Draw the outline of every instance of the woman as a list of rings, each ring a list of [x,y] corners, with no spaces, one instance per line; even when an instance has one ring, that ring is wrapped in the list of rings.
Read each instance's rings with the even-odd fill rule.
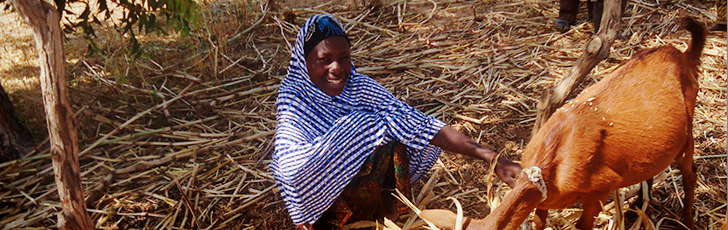
[[[341,23],[330,15],[317,15],[308,19],[299,33],[293,50],[288,73],[279,90],[277,101],[277,130],[275,138],[275,151],[271,168],[285,204],[294,223],[300,229],[318,228],[332,222],[335,227],[360,220],[387,217],[396,219],[398,214],[406,210],[388,195],[395,188],[409,194],[409,186],[427,172],[437,160],[442,149],[493,162],[494,152],[484,147],[435,118],[426,115],[396,98],[382,86],[367,76],[356,73],[351,60],[350,43]],[[498,158],[495,173],[509,185],[514,185],[514,179],[521,171],[520,166],[504,158]]]

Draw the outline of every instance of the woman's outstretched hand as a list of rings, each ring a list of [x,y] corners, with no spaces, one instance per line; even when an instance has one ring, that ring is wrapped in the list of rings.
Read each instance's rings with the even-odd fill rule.
[[[520,174],[522,170],[521,165],[513,162],[505,158],[499,157],[498,161],[495,167],[495,172],[498,177],[512,188],[516,185],[516,180]]]
[[[496,175],[507,184],[511,187],[515,187],[516,179],[521,172],[522,168],[520,165],[509,160],[504,157],[499,157],[497,162],[493,161],[493,157],[497,155],[491,150],[479,144],[473,140],[449,126],[444,125],[431,141],[432,144],[445,150],[483,160],[489,163],[496,163],[495,170]]]

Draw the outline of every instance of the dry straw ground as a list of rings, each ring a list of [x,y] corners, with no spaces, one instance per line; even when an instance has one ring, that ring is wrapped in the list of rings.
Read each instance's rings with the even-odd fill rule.
[[[403,100],[517,161],[528,139],[540,92],[565,75],[591,36],[592,27],[580,13],[580,22],[565,34],[550,30],[558,14],[558,1],[513,0],[501,1],[414,0],[406,1],[240,1],[209,0],[201,2],[201,22],[190,37],[147,35],[141,38],[150,56],[138,60],[129,57],[124,40],[115,31],[101,27],[97,42],[105,48],[103,52],[86,56],[85,42],[71,35],[66,45],[69,83],[80,130],[82,177],[89,200],[88,210],[99,229],[288,229],[292,226],[268,169],[275,126],[275,91],[285,76],[292,43],[301,24],[312,14],[326,12],[339,16],[350,32],[357,71],[370,75]],[[695,119],[696,155],[699,176],[696,204],[697,229],[718,229],[726,211],[726,33],[711,33],[704,52],[701,85]],[[587,83],[592,84],[640,49],[670,44],[685,50],[689,35],[675,26],[674,20],[682,14],[691,15],[710,25],[715,21],[715,1],[630,0],[623,22],[625,40],[615,41],[610,57],[594,69]],[[0,164],[0,228],[54,228],[59,205],[47,149],[42,143],[37,151],[21,160]],[[455,209],[445,197],[454,196],[463,204],[467,216],[483,218],[508,190],[482,162],[446,153],[430,175],[416,184],[415,202],[422,207]],[[0,68],[2,82],[18,110],[19,116],[30,126],[40,143],[47,137],[37,78],[39,72],[31,35],[15,14],[4,12],[0,21],[3,29]],[[651,223],[662,229],[674,227],[681,207],[681,177],[670,167],[655,180],[653,198],[646,212]],[[578,208],[551,211],[550,223],[563,230],[581,214]],[[612,209],[599,215],[597,228],[607,229],[614,214]],[[397,226],[418,229],[415,218],[402,218]]]

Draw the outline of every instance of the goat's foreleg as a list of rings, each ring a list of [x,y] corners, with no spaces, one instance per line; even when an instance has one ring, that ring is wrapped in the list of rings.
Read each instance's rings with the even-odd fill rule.
[[[533,229],[536,230],[543,230],[547,222],[548,213],[548,209],[536,209],[535,216],[533,222]]]
[[[595,218],[599,213],[602,209],[602,204],[608,197],[610,193],[606,193],[602,194],[596,194],[588,197],[582,201],[583,209],[582,215],[578,220],[576,225],[577,229],[586,230],[592,230],[594,224]]]

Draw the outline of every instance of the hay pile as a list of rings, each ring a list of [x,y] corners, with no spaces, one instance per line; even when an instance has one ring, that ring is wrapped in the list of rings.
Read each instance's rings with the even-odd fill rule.
[[[109,49],[83,58],[78,50],[68,50],[70,86],[80,130],[82,177],[89,201],[88,209],[98,229],[150,229],[169,228],[192,229],[289,229],[291,224],[268,167],[276,123],[275,108],[276,90],[285,76],[291,49],[300,25],[312,14],[328,12],[340,18],[350,32],[355,64],[359,72],[372,76],[401,99],[430,115],[439,118],[467,135],[517,161],[528,140],[540,91],[566,75],[592,34],[590,22],[578,24],[565,34],[550,30],[558,14],[558,1],[495,1],[471,2],[438,0],[434,1],[372,1],[357,5],[352,1],[334,1],[321,4],[305,1],[234,2],[218,1],[202,3],[202,25],[189,37],[148,35],[142,39],[150,57],[142,59],[130,59],[117,33],[110,31],[98,40]],[[695,207],[698,229],[717,229],[726,212],[726,33],[711,33],[704,52],[701,85],[695,117],[696,157],[699,176]],[[54,227],[59,206],[47,148],[40,144],[37,151],[20,160],[0,164],[0,225],[7,229],[30,227]],[[609,58],[595,68],[587,85],[596,81],[640,49],[669,44],[685,50],[689,35],[671,23],[683,12],[709,23],[715,21],[713,3],[632,0],[629,5],[623,23],[625,40],[615,41]],[[468,216],[483,218],[499,202],[509,189],[495,178],[484,163],[452,154],[444,154],[432,174],[415,184],[415,202],[424,207],[455,209],[444,199],[450,195],[460,200]],[[651,205],[646,212],[656,226],[676,226],[670,219],[679,219],[681,187],[679,176],[673,166],[657,177]],[[563,227],[580,215],[580,209],[552,210],[551,223]],[[607,229],[614,214],[605,211],[597,220],[597,228]],[[396,225],[416,228],[415,218],[404,218]]]

